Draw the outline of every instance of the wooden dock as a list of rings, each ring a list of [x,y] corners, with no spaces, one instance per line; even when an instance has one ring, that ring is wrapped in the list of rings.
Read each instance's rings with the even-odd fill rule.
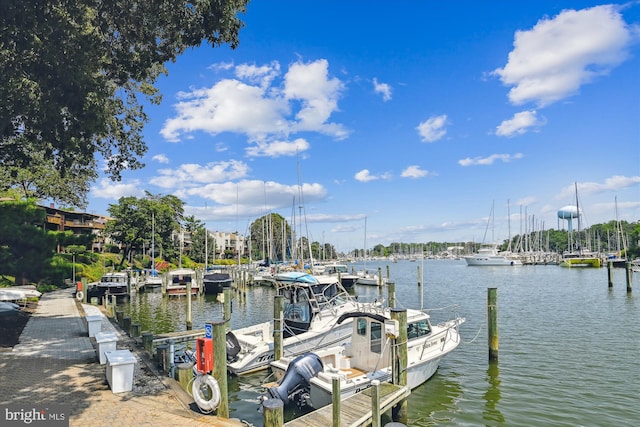
[[[355,427],[371,425],[372,420],[372,388],[368,388],[341,401],[340,406],[340,418],[341,426],[346,427]],[[325,427],[333,425],[333,420],[332,405],[328,405],[296,419],[284,424],[284,426],[291,427],[301,426],[310,427]],[[409,387],[398,386],[388,383],[383,383],[379,385],[380,401],[380,414],[385,413],[401,401],[409,396],[410,392]]]

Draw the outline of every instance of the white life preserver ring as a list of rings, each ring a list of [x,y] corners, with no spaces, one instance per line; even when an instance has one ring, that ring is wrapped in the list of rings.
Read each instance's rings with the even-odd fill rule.
[[[84,295],[82,291],[77,291],[76,294],[76,299],[80,301],[82,301],[84,297]]]
[[[221,395],[219,386],[215,378],[210,375],[198,375],[194,380],[192,386],[192,395],[195,402],[202,412],[211,412],[217,409],[220,403]],[[206,387],[206,388],[210,389],[211,397],[206,399],[202,389]]]

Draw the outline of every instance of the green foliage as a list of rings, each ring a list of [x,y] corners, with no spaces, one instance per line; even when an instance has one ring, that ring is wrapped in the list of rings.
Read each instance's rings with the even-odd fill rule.
[[[162,252],[166,259],[172,259],[177,251],[172,240],[173,233],[180,231],[180,226],[184,214],[182,201],[173,195],[152,195],[148,192],[145,198],[129,197],[120,198],[118,204],[113,204],[108,208],[110,215],[115,219],[106,224],[105,233],[122,246],[122,265],[131,252],[140,253],[146,248],[150,249],[152,240],[156,246],[155,254]]]
[[[96,154],[107,160],[107,173],[117,181],[125,168],[136,169],[145,166],[139,161],[147,149],[141,130],[148,119],[143,107],[143,102],[160,103],[160,95],[154,84],[159,76],[166,73],[165,64],[173,61],[186,50],[206,42],[213,46],[228,44],[234,49],[238,44],[238,34],[243,25],[238,16],[245,11],[248,0],[202,0],[191,2],[164,0],[127,1],[123,0],[42,1],[3,0],[0,21],[2,36],[0,50],[0,170],[10,171],[11,185],[15,186],[28,182],[28,194],[55,198],[74,204],[84,204],[89,180],[94,179],[97,168]],[[44,177],[40,170],[21,178],[16,172],[41,164],[44,171],[55,169],[59,173]]]

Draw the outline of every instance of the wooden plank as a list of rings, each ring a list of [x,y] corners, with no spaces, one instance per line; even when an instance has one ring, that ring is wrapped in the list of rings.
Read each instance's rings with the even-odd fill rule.
[[[372,416],[371,403],[371,396],[372,392],[370,388],[341,400],[341,425],[345,427],[357,427],[370,425]],[[328,405],[296,419],[283,424],[288,427],[306,426],[311,427],[326,427],[332,424],[332,405]],[[384,383],[380,385],[380,413],[385,413],[395,405],[407,397],[410,393],[410,388],[393,385],[388,383]]]

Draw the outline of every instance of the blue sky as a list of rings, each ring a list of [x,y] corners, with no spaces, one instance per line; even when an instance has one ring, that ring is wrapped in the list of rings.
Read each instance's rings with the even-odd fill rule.
[[[143,196],[145,190],[155,194],[174,194],[185,201],[185,212],[205,222],[209,230],[247,232],[250,223],[268,212],[280,213],[313,241],[332,243],[340,252],[363,247],[366,232],[367,246],[403,242],[503,240],[524,230],[558,228],[557,210],[575,203],[574,185],[577,181],[583,224],[590,225],[617,218],[629,221],[639,221],[640,217],[640,2],[612,4],[587,1],[443,1],[254,1],[248,5],[238,48],[201,46],[179,57],[157,84],[163,95],[162,105],[145,107],[151,119],[144,132],[149,149],[143,170],[125,172],[120,183],[100,178],[91,188],[88,211],[102,214],[122,196]]]

